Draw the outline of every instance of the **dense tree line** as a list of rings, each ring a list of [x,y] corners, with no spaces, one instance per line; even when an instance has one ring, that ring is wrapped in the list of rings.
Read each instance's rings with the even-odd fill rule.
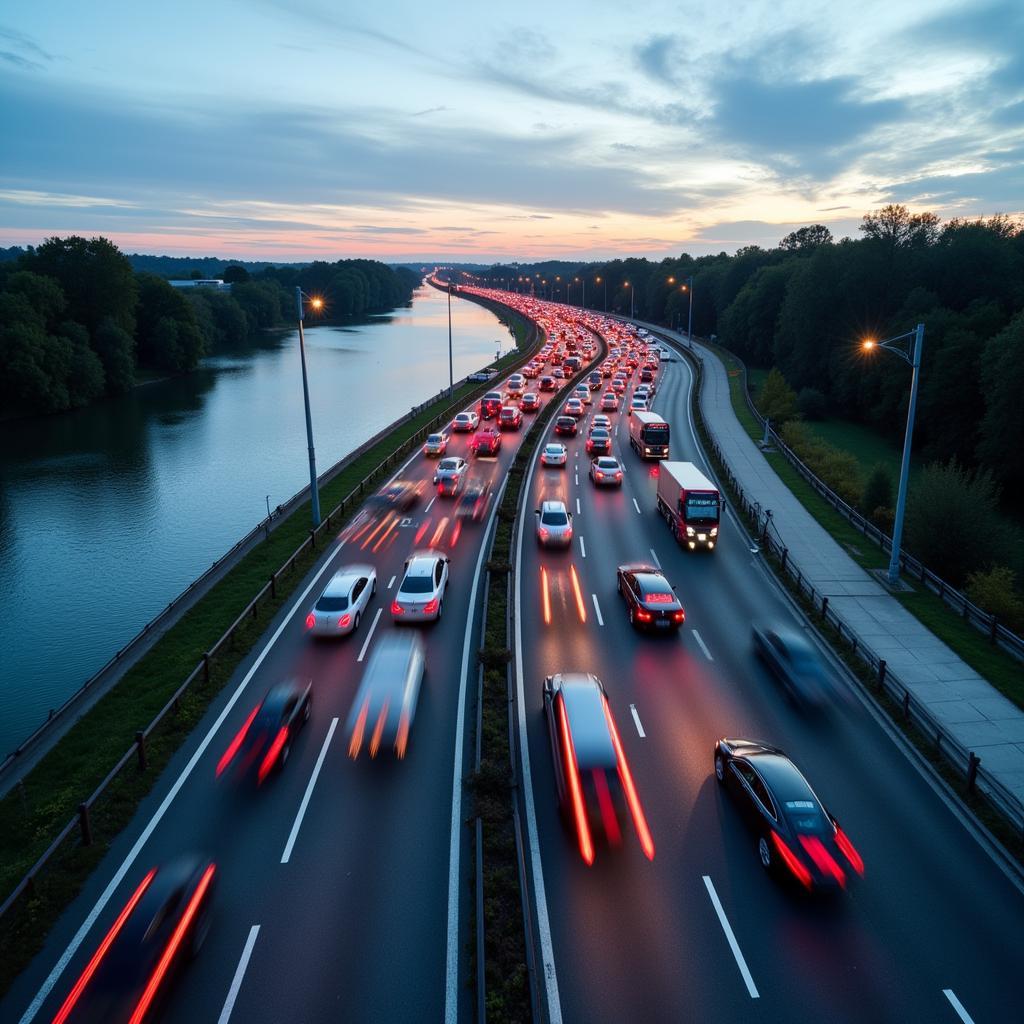
[[[194,370],[204,355],[216,348],[241,343],[256,330],[295,323],[295,286],[324,298],[326,318],[383,312],[409,302],[420,277],[415,272],[367,260],[343,260],[288,267],[259,264],[255,274],[239,263],[223,268],[223,279],[232,285],[230,292],[201,288],[177,289],[159,274],[135,271],[130,260],[105,238],[50,238],[34,249],[4,251],[0,272],[0,416],[11,417],[81,407],[104,396],[122,394],[136,384],[137,373],[178,374]],[[194,268],[188,276],[204,277],[204,268]]]

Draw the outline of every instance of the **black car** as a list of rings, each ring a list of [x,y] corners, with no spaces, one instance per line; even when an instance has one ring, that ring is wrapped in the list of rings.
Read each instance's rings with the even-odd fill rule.
[[[846,887],[853,876],[863,876],[863,860],[835,819],[824,807],[804,777],[781,749],[756,741],[724,737],[715,744],[714,769],[716,778],[735,798],[757,841],[758,857],[766,870],[793,877],[807,890],[837,890]]]
[[[489,504],[490,492],[490,485],[488,481],[477,479],[470,479],[466,485],[465,489],[456,506],[455,513],[457,517],[468,519],[474,523],[484,518]]]
[[[556,418],[555,423],[555,435],[561,435],[576,436],[578,432],[578,422],[575,417],[567,415],[561,415]]]
[[[109,1024],[142,1019],[161,1002],[174,975],[200,950],[209,928],[209,913],[216,869],[208,857],[189,856],[150,870],[138,883],[53,1020],[75,1024]]]
[[[673,587],[659,568],[645,563],[629,563],[617,567],[617,588],[624,600],[631,624],[638,628],[653,628],[659,630],[669,630],[679,628],[685,620],[685,613]]]
[[[480,408],[480,414],[482,419],[486,420],[496,417],[504,403],[503,396],[501,391],[491,391],[484,395],[481,401]]]
[[[795,700],[820,708],[827,703],[832,693],[827,674],[815,649],[802,635],[792,629],[772,624],[754,623],[752,627],[753,646],[755,652],[778,678]]]
[[[262,700],[251,712],[217,764],[216,773],[220,777],[234,762],[236,771],[240,777],[254,777],[257,784],[261,784],[274,769],[281,768],[287,762],[294,737],[311,716],[311,681],[290,679],[273,686]]]
[[[543,689],[544,708],[549,732],[560,811],[576,833],[581,855],[589,866],[594,860],[593,831],[598,828],[610,845],[618,845],[622,838],[621,823],[628,807],[644,853],[651,860],[654,856],[654,845],[601,681],[591,673],[559,673],[545,678]]]
[[[398,479],[390,483],[376,495],[375,504],[400,511],[407,511],[417,504],[422,494],[423,483]]]

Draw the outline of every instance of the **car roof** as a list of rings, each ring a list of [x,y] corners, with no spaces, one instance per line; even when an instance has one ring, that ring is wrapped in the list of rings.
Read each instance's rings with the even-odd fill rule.
[[[373,567],[366,565],[351,565],[341,569],[333,575],[323,592],[323,596],[347,596],[352,586],[359,578],[368,577],[373,571]]]
[[[560,687],[578,767],[582,770],[600,767],[613,767],[618,763],[604,710],[604,697],[596,678],[590,675],[573,673],[560,675]]]
[[[649,569],[639,572],[635,572],[634,575],[641,587],[646,592],[663,592],[667,593],[672,592],[672,588],[666,577],[659,571],[655,569]]]
[[[600,456],[594,460],[600,468],[609,468],[618,467],[618,462],[614,457],[606,456]]]
[[[433,573],[436,563],[442,556],[435,553],[419,552],[421,553],[414,553],[410,558],[406,572],[407,577],[429,576]]]
[[[783,754],[752,751],[744,754],[754,764],[775,797],[782,802],[797,800],[817,799],[806,780],[790,759]]]
[[[541,512],[555,512],[559,511],[564,512],[566,509],[565,503],[560,500],[549,500],[541,502]]]
[[[547,449],[556,449],[560,451],[565,451],[565,445],[559,442],[549,442],[546,446]]]

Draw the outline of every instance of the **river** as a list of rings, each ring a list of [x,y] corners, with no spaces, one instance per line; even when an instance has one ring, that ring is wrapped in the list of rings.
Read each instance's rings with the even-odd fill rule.
[[[266,515],[267,501],[275,508],[309,482],[297,333],[284,331],[261,335],[241,351],[213,355],[192,375],[137,387],[131,394],[75,412],[0,424],[0,757],[15,747],[167,603]],[[389,423],[448,384],[447,296],[426,286],[416,292],[411,307],[345,326],[306,326],[306,342],[317,465],[321,472]],[[471,302],[452,300],[454,371],[456,380],[493,360],[499,342],[505,352],[513,342],[492,313]]]

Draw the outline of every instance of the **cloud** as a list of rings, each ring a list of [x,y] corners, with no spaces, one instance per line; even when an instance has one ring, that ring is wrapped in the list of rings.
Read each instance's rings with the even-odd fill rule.
[[[45,50],[26,34],[0,25],[0,45],[4,45],[0,52],[0,60],[20,70],[27,71],[43,70],[46,65],[54,61],[54,55]]]
[[[665,35],[655,35],[634,48],[633,55],[634,62],[639,69],[651,78],[660,83],[675,86],[678,81],[675,69],[671,62],[676,43],[675,37]]]
[[[413,113],[411,116],[416,117],[420,117],[434,113],[447,111],[451,108],[443,105],[439,105],[421,110]]]

